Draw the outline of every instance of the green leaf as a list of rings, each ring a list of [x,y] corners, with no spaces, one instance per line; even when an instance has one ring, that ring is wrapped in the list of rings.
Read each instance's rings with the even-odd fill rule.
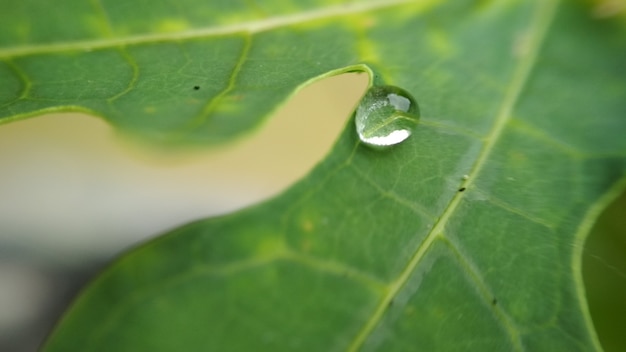
[[[606,351],[619,351],[626,350],[626,342],[623,338],[623,332],[626,325],[626,303],[623,299],[626,295],[626,255],[626,219],[623,215],[626,208],[626,191],[604,210],[588,236],[583,255],[583,276],[585,280],[585,288],[590,311],[601,342]]]
[[[322,7],[314,2],[288,7],[276,3],[250,8],[243,2],[236,4],[228,0],[211,5],[190,0],[173,5],[163,1],[130,6],[122,1],[87,2],[66,0],[65,5],[40,1],[20,2],[1,15],[0,20],[11,30],[0,33],[0,75],[5,83],[0,91],[0,121],[6,122],[50,111],[83,111],[102,117],[121,130],[150,140],[168,144],[219,143],[230,140],[255,126],[301,85],[324,76],[355,70],[368,70],[360,63],[359,46],[368,46],[357,39],[366,25],[362,23],[375,9],[396,8],[393,1],[358,5]],[[75,19],[65,27],[57,21],[66,16]],[[139,11],[147,16],[135,16]]]
[[[350,122],[329,155],[305,178],[277,198],[234,214],[195,222],[137,248],[116,261],[80,295],[47,342],[46,351],[295,350],[327,351],[346,350],[478,350],[584,351],[600,349],[585,302],[580,271],[581,251],[585,236],[601,209],[623,188],[626,165],[626,76],[626,30],[623,14],[601,19],[585,2],[468,1],[364,2],[332,5],[321,1],[281,2],[197,2],[151,2],[132,4],[112,0],[99,3],[20,3],[0,18],[11,30],[0,33],[1,60],[0,116],[9,121],[49,110],[78,109],[101,115],[120,128],[160,142],[212,143],[230,140],[253,127],[299,86],[323,76],[353,70],[369,71],[375,82],[397,85],[412,93],[420,103],[421,123],[408,140],[386,151],[371,150],[360,143]],[[58,16],[70,13],[73,21],[58,26]]]

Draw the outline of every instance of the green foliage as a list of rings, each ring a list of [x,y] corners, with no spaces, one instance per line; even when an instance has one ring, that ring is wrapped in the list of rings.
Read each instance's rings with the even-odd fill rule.
[[[207,1],[66,1],[62,2],[22,1],[0,15],[0,22],[10,30],[0,32],[0,116],[5,122],[53,110],[83,110],[101,116],[121,129],[159,143],[214,143],[231,140],[254,127],[301,85],[324,76],[353,70],[371,73],[374,82],[402,86],[420,102],[421,122],[411,138],[385,152],[361,145],[350,122],[329,155],[306,178],[273,200],[231,215],[194,222],[131,251],[112,264],[78,298],[49,339],[45,351],[296,350],[326,351],[349,350],[476,350],[587,351],[600,349],[586,307],[580,272],[582,242],[600,210],[620,191],[626,168],[626,76],[626,30],[623,17],[594,18],[587,3],[571,1],[437,1],[351,2],[348,6],[313,0],[297,2]]]
[[[585,244],[583,274],[584,272],[586,294],[597,331],[601,342],[606,351],[622,351],[626,349],[626,342],[623,337],[623,333],[626,326],[626,303],[624,299],[626,292],[626,241],[626,219],[623,214],[626,207],[626,191],[605,210],[594,226]]]

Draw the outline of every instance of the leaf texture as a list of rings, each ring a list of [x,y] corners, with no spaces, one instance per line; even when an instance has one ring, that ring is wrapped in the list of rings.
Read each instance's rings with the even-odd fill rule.
[[[356,2],[345,5],[319,1],[281,2],[149,2],[103,1],[90,3],[65,1],[61,9],[74,11],[76,27],[47,31],[60,9],[36,9],[52,13],[24,33],[22,16],[37,7],[28,1],[5,16],[15,31],[1,34],[1,65],[0,115],[7,121],[50,110],[77,109],[100,115],[118,127],[159,142],[212,143],[228,141],[251,129],[298,87],[326,75],[355,70],[371,73],[372,81],[398,85],[417,97],[422,115],[418,128],[407,141],[387,151],[371,150],[360,143],[350,123],[328,156],[304,179],[273,200],[227,216],[202,220],[177,229],[122,256],[85,289],[48,340],[44,351],[297,350],[324,351],[483,351],[581,351],[600,350],[586,307],[580,273],[581,245],[597,214],[623,186],[626,167],[626,76],[626,32],[623,15],[595,19],[586,1],[472,1]]]

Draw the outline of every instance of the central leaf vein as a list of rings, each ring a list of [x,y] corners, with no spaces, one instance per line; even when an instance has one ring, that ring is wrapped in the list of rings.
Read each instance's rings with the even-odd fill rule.
[[[527,52],[519,60],[506,91],[492,128],[485,139],[484,145],[469,175],[468,187],[475,180],[482,170],[511,117],[511,113],[517,102],[534,66],[539,51],[556,11],[558,0],[538,2],[536,13],[530,27],[530,39]],[[457,192],[452,198],[450,202],[435,225],[418,248],[396,280],[391,282],[386,294],[381,300],[370,318],[365,323],[348,348],[348,351],[357,351],[381,321],[390,303],[398,294],[436,239],[443,238],[446,225],[460,203],[465,193]],[[518,350],[522,350],[521,342],[514,336],[510,336]]]

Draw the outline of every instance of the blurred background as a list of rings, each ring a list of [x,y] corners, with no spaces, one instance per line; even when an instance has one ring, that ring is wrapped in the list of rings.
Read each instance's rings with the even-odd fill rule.
[[[305,175],[331,148],[367,85],[367,75],[354,73],[326,79],[303,89],[258,130],[233,144],[209,150],[188,150],[183,153],[147,149],[118,135],[100,119],[80,114],[62,114],[48,115],[0,126],[0,351],[36,351],[55,321],[79,290],[99,269],[120,252],[137,243],[198,218],[231,212],[274,196]],[[622,196],[602,217],[586,246],[584,263],[591,308],[607,351],[624,351],[626,347],[622,337],[626,327],[626,196]]]
[[[119,135],[100,119],[81,114],[58,114],[42,116],[0,126],[0,351],[20,352],[36,351],[48,331],[80,287],[113,257],[134,244],[196,219],[230,212],[274,196],[305,175],[330,150],[367,86],[367,75],[353,73],[325,79],[301,90],[265,124],[251,134],[229,145],[208,150],[191,150],[172,152],[150,149]]]

